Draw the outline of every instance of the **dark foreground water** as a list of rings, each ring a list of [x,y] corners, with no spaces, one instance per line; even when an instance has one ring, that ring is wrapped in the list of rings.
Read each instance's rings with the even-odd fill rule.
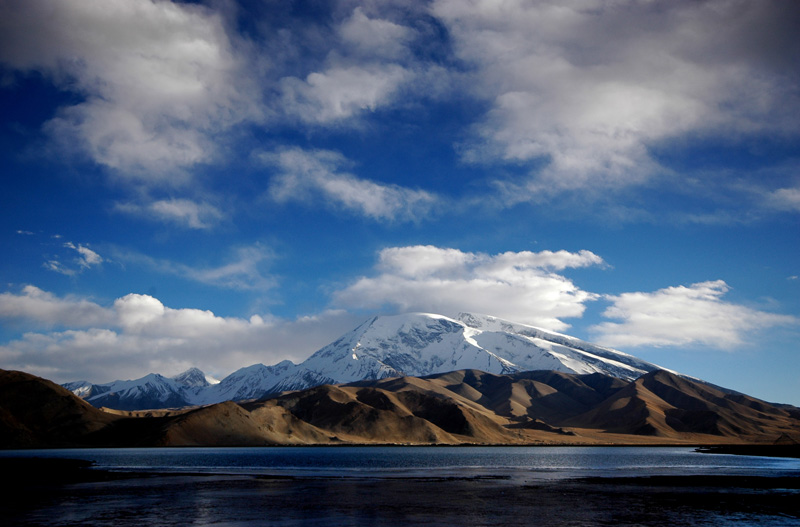
[[[321,525],[685,525],[800,526],[800,460],[696,453],[692,448],[630,447],[299,447],[274,448],[188,449],[97,449],[0,452],[3,480],[19,482],[3,496],[0,518],[3,525]],[[94,461],[93,470],[59,477],[55,468],[62,459],[80,459]],[[38,462],[19,461],[36,455]]]

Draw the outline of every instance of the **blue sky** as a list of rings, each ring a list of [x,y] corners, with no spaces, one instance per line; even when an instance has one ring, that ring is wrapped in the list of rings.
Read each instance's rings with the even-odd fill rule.
[[[763,399],[800,405],[800,46],[800,5],[776,1],[641,2],[407,1],[240,1],[176,2],[141,0],[63,1],[5,0],[0,3],[0,141],[4,190],[0,200],[0,365],[62,382],[83,379],[99,383],[157,372],[172,375],[194,365],[219,378],[249,364],[303,359],[373,314],[421,311],[452,315],[465,311],[485,313],[570,334]]]

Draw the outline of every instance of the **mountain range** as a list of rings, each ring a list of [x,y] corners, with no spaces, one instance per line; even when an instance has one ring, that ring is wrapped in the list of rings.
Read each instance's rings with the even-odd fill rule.
[[[417,313],[403,315],[373,317],[315,353],[298,365],[287,360],[271,366],[256,364],[238,370],[216,383],[195,367],[173,378],[153,373],[139,379],[96,384],[83,381],[67,383],[65,387],[94,406],[125,410],[176,408],[255,399],[287,391],[301,390],[322,385],[407,376],[423,376],[468,369],[497,374],[542,370],[579,374],[601,373],[620,380],[631,381],[646,373],[663,368],[619,351],[595,345],[576,338],[484,315],[463,313],[454,318],[432,314]]]
[[[373,317],[298,364],[286,361],[270,366],[259,364],[241,368],[218,383],[194,367],[172,378],[152,373],[140,379],[103,384],[73,383],[61,386],[22,372],[0,371],[0,448],[99,446],[122,447],[175,446],[244,446],[310,444],[707,444],[788,444],[795,452],[800,438],[800,408],[769,403],[668,370],[616,350],[597,346],[579,339],[487,316],[463,314],[453,318],[430,314]]]
[[[237,403],[228,401],[207,406],[174,410],[125,411],[95,408],[61,386],[26,373],[0,370],[0,448],[85,447],[231,446],[355,444],[489,444],[518,445],[551,444],[577,445],[666,444],[718,445],[745,444],[780,445],[787,451],[780,455],[797,455],[800,436],[800,407],[772,404],[658,369],[633,380],[624,380],[601,373],[577,374],[543,370],[498,375],[471,369],[419,377],[396,377],[337,385],[325,385],[281,394],[266,399]]]

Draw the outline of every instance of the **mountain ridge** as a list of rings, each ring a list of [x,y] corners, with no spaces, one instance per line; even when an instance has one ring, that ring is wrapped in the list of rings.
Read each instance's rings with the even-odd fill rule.
[[[569,373],[603,373],[630,381],[644,373],[664,368],[619,351],[595,345],[577,338],[485,315],[461,313],[455,318],[429,313],[412,313],[392,316],[374,316],[321,349],[299,364],[284,361],[271,366],[256,364],[239,369],[215,384],[200,381],[204,374],[195,368],[173,377],[151,374],[136,380],[97,384],[80,382],[63,385],[96,407],[108,407],[123,410],[137,410],[214,404],[222,401],[255,399],[271,394],[323,385],[402,376],[421,376],[463,369],[472,369],[501,374],[533,370],[551,370]]]
[[[800,442],[800,408],[771,404],[746,395],[732,393],[660,369],[630,381],[599,373],[577,374],[542,370],[499,375],[470,369],[417,377],[396,377],[334,385],[328,384],[240,403],[227,401],[202,407],[173,410],[126,411],[97,409],[59,385],[22,372],[0,371],[0,448],[320,445],[347,444],[604,445],[796,445]]]

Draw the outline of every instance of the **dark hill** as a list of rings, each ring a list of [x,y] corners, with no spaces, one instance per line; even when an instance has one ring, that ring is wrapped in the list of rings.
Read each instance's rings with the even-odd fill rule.
[[[49,381],[23,372],[0,370],[0,447],[6,448],[13,447],[72,446],[81,442],[85,436],[106,427],[118,418],[93,407],[64,388]]]

